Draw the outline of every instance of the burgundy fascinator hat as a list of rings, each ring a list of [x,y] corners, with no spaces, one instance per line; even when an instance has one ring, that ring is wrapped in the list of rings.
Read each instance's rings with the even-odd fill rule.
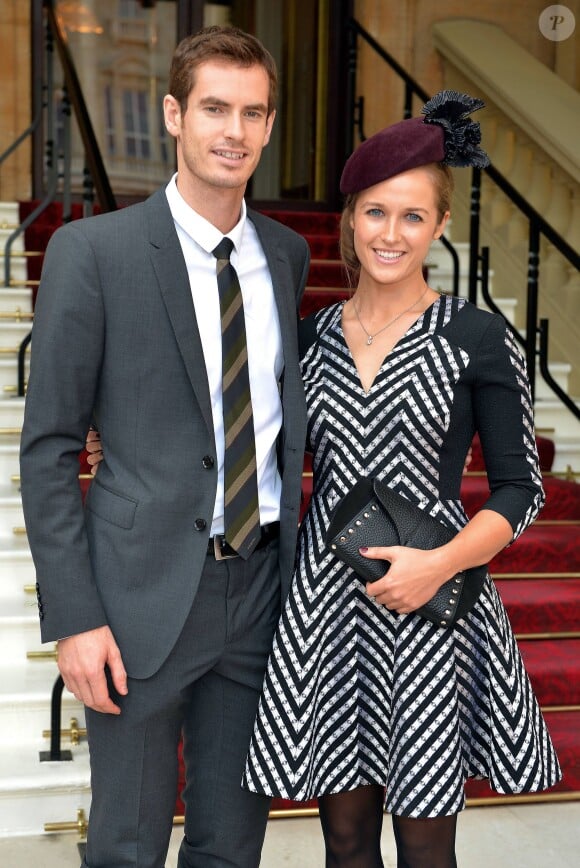
[[[481,135],[479,123],[470,121],[469,114],[483,107],[484,101],[452,90],[446,90],[438,93],[423,106],[422,117],[409,118],[385,128],[363,142],[347,160],[341,177],[340,190],[344,194],[356,193],[398,174],[420,166],[435,162],[457,167],[473,167],[484,168],[490,162],[486,153],[480,148]]]

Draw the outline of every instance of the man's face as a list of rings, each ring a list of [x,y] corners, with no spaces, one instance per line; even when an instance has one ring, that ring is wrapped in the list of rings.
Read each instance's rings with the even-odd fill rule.
[[[275,113],[268,114],[269,77],[263,66],[242,67],[228,63],[209,61],[196,68],[194,79],[194,85],[189,95],[186,112],[182,114],[179,105],[172,96],[165,96],[164,107],[167,130],[177,139],[178,184],[183,193],[187,189],[199,193],[210,188],[245,190],[247,182],[257,166],[263,148],[269,141]]]

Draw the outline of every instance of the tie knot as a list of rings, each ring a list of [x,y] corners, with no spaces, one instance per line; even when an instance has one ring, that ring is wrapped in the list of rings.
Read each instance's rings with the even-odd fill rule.
[[[224,236],[217,246],[216,246],[212,252],[215,257],[219,260],[227,260],[229,261],[234,245],[232,241],[229,237]]]

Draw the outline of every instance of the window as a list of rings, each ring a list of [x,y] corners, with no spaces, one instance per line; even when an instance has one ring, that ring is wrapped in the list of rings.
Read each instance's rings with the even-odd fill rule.
[[[150,137],[148,107],[148,94],[144,91],[123,90],[123,107],[126,155],[131,158],[150,159]]]
[[[116,152],[115,129],[114,115],[113,92],[111,85],[106,85],[105,90],[105,138],[107,154],[113,157]]]
[[[119,18],[127,19],[144,18],[144,9],[137,0],[119,0]]]
[[[159,157],[161,162],[164,167],[167,167],[169,163],[169,141],[168,143],[169,136],[165,125],[165,121],[163,109],[163,105],[159,102]]]

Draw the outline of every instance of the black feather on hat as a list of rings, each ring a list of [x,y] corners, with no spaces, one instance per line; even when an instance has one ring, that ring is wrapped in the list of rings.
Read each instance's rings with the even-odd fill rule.
[[[447,90],[437,94],[425,104],[422,110],[423,117],[410,118],[392,125],[380,131],[362,143],[347,160],[342,175],[340,185],[341,192],[345,194],[358,192],[405,171],[435,162],[457,167],[471,166],[481,168],[489,165],[489,157],[480,147],[481,135],[479,123],[470,121],[469,114],[483,107],[483,101],[455,91]]]
[[[444,146],[445,156],[442,162],[448,166],[485,168],[490,163],[488,156],[480,147],[481,132],[479,123],[471,121],[468,115],[484,107],[485,103],[480,99],[451,90],[446,90],[438,93],[424,105],[421,111],[426,124],[437,124],[444,130]]]

